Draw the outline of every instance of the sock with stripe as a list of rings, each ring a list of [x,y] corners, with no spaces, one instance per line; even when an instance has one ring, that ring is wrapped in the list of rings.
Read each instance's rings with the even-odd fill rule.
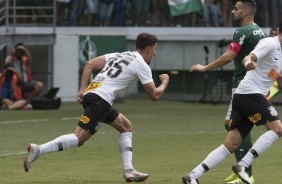
[[[132,132],[125,132],[120,134],[119,143],[119,150],[122,158],[124,169],[124,170],[128,170],[133,169],[132,162]]]
[[[66,134],[68,135],[63,135],[51,141],[44,144],[39,145],[40,151],[40,155],[51,152],[56,152],[65,150],[73,147],[77,147],[78,145],[78,139],[76,135],[74,134]]]
[[[259,137],[253,146],[249,151],[239,163],[242,166],[247,168],[250,166],[254,159],[260,155],[268,149],[269,149],[274,142],[279,139],[279,137],[274,131],[270,130],[266,132]]]
[[[209,170],[213,168],[219,164],[226,159],[226,157],[230,155],[230,153],[224,145],[223,144],[217,148],[210,153],[202,163],[198,165],[195,169],[192,170],[193,175],[191,176],[195,179],[199,178],[202,175]]]

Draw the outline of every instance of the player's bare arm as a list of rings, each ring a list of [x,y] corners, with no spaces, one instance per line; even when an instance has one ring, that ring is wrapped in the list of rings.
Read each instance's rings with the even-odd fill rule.
[[[205,72],[214,69],[219,68],[227,64],[233,60],[235,58],[236,54],[236,53],[229,49],[227,49],[225,53],[224,53],[215,60],[209,64],[207,65],[203,65],[197,64],[192,66],[189,70],[189,72],[197,71],[201,72]]]
[[[159,87],[156,87],[154,82],[153,81],[147,84],[144,84],[143,86],[145,90],[146,91],[148,96],[150,99],[151,100],[155,102],[159,100],[163,94],[168,85],[169,81],[169,76],[166,74],[163,74],[159,75],[159,77],[162,83],[161,84]]]
[[[77,95],[77,101],[81,103],[82,101],[84,92],[89,83],[90,77],[93,71],[100,71],[104,66],[106,62],[106,60],[104,56],[99,56],[95,58],[91,60],[90,60],[85,64],[81,79],[80,88],[80,89]]]
[[[243,67],[244,65],[247,71],[249,70],[252,70],[256,68],[256,64],[257,58],[255,54],[251,53],[245,57],[242,61]]]

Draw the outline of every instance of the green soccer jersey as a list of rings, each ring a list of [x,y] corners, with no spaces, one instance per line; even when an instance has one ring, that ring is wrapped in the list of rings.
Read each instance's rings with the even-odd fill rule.
[[[266,35],[257,24],[253,23],[254,24],[249,24],[241,27],[237,29],[234,33],[232,42],[235,42],[239,44],[241,49],[240,50],[234,60],[235,69],[233,78],[232,83],[232,87],[234,88],[238,87],[238,86],[240,82],[244,77],[246,73],[245,67],[242,65],[242,61],[244,57],[248,55],[254,48],[260,40],[266,37]]]

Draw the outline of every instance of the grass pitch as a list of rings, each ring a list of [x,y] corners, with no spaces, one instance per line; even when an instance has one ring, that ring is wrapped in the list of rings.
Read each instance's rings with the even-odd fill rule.
[[[76,103],[64,103],[59,110],[51,110],[43,111],[39,110],[23,111],[0,111],[0,184],[26,183],[31,184],[116,184],[127,183],[123,180],[122,171],[122,163],[117,144],[119,133],[106,124],[82,147],[61,152],[47,154],[40,157],[32,166],[29,173],[25,173],[22,167],[22,162],[26,155],[25,145],[29,143],[41,144],[51,140],[63,134],[72,133],[82,112],[82,107]],[[156,103],[143,99],[127,99],[122,103],[118,103],[113,106],[130,119],[134,127],[133,136],[133,164],[136,169],[151,174],[145,184],[180,184],[182,176],[201,162],[209,153],[223,142],[226,134],[223,124],[228,104],[213,105],[207,104],[192,104],[181,102],[162,100]],[[277,141],[268,151],[255,160],[253,169],[256,184],[274,184],[281,183],[280,173],[282,161],[281,141]],[[226,177],[232,172],[231,167],[235,160],[233,154],[216,168],[203,175],[200,179],[200,184],[223,184]],[[252,134],[254,140],[266,130],[262,127],[255,127]],[[276,106],[277,111],[281,113],[282,107]]]

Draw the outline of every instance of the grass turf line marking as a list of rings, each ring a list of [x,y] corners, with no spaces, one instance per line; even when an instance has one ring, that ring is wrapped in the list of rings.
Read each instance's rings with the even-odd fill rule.
[[[13,124],[20,123],[35,122],[39,121],[41,122],[44,121],[42,122],[51,121],[49,119],[29,119],[25,120],[21,120],[7,121],[0,121],[0,124],[8,124],[12,123],[10,124],[15,123]]]
[[[51,121],[51,119],[26,119],[24,120],[14,120],[0,121],[0,124],[8,124],[12,123],[14,124],[33,122],[44,122]],[[133,118],[152,118],[152,116],[142,115],[130,115],[126,117]],[[79,116],[75,117],[65,117],[59,118],[63,121],[74,120],[79,120]]]
[[[10,156],[17,155],[25,154],[28,152],[24,151],[19,151],[21,152],[15,152],[3,154],[0,154],[0,157]]]

